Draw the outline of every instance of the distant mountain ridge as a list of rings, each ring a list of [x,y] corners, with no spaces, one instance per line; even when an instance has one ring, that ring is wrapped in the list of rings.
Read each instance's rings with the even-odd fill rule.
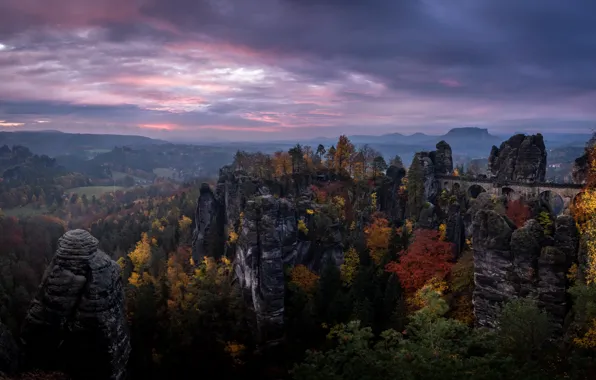
[[[53,157],[60,155],[73,154],[80,154],[85,151],[90,150],[111,150],[118,146],[133,146],[137,147],[144,146],[162,144],[170,144],[169,142],[142,136],[130,135],[94,134],[78,134],[55,131],[19,131],[17,132],[0,132],[0,146],[6,145],[11,147],[17,145],[26,147],[37,154]]]

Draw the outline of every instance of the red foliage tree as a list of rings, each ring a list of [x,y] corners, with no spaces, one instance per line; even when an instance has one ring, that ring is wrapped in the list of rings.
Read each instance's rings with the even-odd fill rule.
[[[431,279],[435,277],[442,280],[449,272],[454,263],[450,262],[452,256],[452,243],[440,240],[440,232],[432,230],[420,229],[415,231],[413,243],[409,246],[407,250],[400,252],[400,262],[391,262],[386,265],[385,271],[396,273],[400,280],[402,286],[406,292],[412,293],[421,288]]]
[[[509,200],[507,206],[507,210],[506,214],[509,219],[518,227],[522,227],[526,221],[530,219],[531,215],[531,211],[529,207],[520,200]]]

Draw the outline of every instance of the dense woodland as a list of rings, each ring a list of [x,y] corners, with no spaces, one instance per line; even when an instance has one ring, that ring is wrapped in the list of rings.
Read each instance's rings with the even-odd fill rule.
[[[56,240],[69,228],[87,228],[100,242],[100,247],[122,266],[133,349],[129,373],[132,379],[246,378],[313,380],[354,379],[596,379],[596,176],[590,176],[585,190],[573,210],[583,237],[587,261],[569,271],[573,312],[563,335],[553,337],[547,315],[530,299],[518,299],[503,306],[498,330],[475,329],[472,299],[474,285],[471,241],[467,241],[462,254],[454,257],[452,244],[446,240],[444,222],[436,228],[420,228],[417,215],[425,206],[422,167],[414,159],[396,195],[408,210],[401,220],[379,212],[377,189],[385,183],[387,170],[405,170],[399,155],[387,163],[381,154],[366,146],[358,149],[343,135],[334,146],[297,146],[270,155],[238,151],[232,166],[271,183],[277,197],[292,193],[299,178],[309,177],[316,208],[306,211],[314,217],[298,225],[302,238],[317,242],[326,240],[329,224],[340,224],[345,262],[339,267],[329,260],[317,273],[302,265],[286,268],[285,342],[271,350],[256,343],[253,334],[254,318],[243,300],[232,273],[232,257],[227,257],[225,247],[233,245],[239,236],[214,236],[213,253],[196,263],[190,253],[200,180],[177,185],[167,181],[125,192],[108,193],[91,199],[75,196],[50,200],[44,183],[19,176],[39,203],[42,196],[52,207],[47,214],[18,219],[0,214],[0,318],[18,338],[20,325],[47,264],[56,249]],[[520,227],[530,218],[537,218],[544,227],[552,226],[553,218],[546,209],[527,200],[504,202],[494,199],[493,207]],[[439,214],[455,202],[475,202],[456,190],[439,195]],[[596,171],[596,148],[587,151]],[[458,167],[454,175],[475,175]],[[2,190],[2,197],[14,196],[9,190]]]

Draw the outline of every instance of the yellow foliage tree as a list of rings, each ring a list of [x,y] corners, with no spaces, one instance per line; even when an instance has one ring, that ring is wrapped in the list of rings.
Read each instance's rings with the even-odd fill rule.
[[[359,255],[354,247],[350,247],[344,256],[344,263],[340,266],[340,270],[342,281],[346,286],[350,286],[353,282],[358,272],[359,267],[360,263]]]
[[[280,151],[275,152],[272,160],[275,174],[278,177],[284,176],[292,173],[292,158],[288,152]]]
[[[339,138],[336,149],[334,161],[336,170],[347,170],[350,162],[350,158],[355,151],[355,148],[347,136],[341,135]]]
[[[127,255],[131,261],[133,265],[133,270],[138,273],[141,273],[147,266],[151,256],[151,242],[146,232],[142,234],[141,240],[137,243],[135,249]]]
[[[391,234],[391,227],[389,227],[389,221],[379,214],[374,214],[372,223],[365,229],[367,248],[369,249],[371,257],[376,264],[381,264],[382,260],[388,252]]]
[[[308,227],[307,227],[305,222],[303,219],[299,219],[301,220],[298,220],[298,230],[302,232],[305,235],[307,235],[309,231]]]
[[[435,278],[431,278],[423,287],[416,291],[413,297],[409,298],[407,302],[409,306],[415,309],[420,309],[427,306],[428,297],[426,297],[426,292],[433,292],[441,296],[449,289],[448,285],[445,281]]]
[[[446,239],[446,233],[447,227],[445,223],[443,223],[439,226],[440,238],[443,241],[447,240]]]
[[[298,265],[291,269],[290,274],[291,283],[298,287],[308,294],[313,294],[316,290],[319,278],[320,277],[310,270],[305,266],[303,265]]]

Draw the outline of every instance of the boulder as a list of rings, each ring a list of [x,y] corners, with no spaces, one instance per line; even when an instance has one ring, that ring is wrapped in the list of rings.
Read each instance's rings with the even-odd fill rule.
[[[59,239],[57,250],[44,275],[37,295],[31,304],[23,326],[21,336],[28,365],[36,367],[60,369],[77,379],[124,379],[126,367],[130,351],[130,346],[124,306],[124,295],[120,266],[98,248],[98,241],[85,230],[69,230]]]

